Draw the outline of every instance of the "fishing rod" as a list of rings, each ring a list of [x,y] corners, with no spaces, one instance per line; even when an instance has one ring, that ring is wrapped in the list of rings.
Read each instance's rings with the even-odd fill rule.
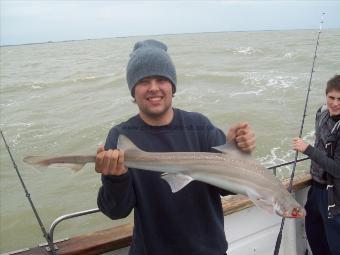
[[[315,62],[317,55],[317,51],[319,43],[319,40],[322,28],[324,21],[323,21],[325,13],[322,13],[319,30],[316,43],[314,55],[310,77],[305,101],[304,110],[302,118],[299,136],[300,139],[302,136],[303,130],[306,114],[309,97],[311,84],[314,71]],[[280,229],[276,242],[275,246],[274,255],[278,255],[279,254],[280,246],[282,238],[282,234],[285,221],[285,218],[282,218]],[[298,155],[299,152],[296,150],[294,162],[289,184],[288,189],[288,190],[291,194],[292,191],[292,186],[296,168],[297,163]]]
[[[36,218],[40,227],[44,237],[47,242],[48,246],[50,250],[53,255],[57,255],[57,253],[54,247],[54,245],[51,241],[49,236],[36,209],[29,193],[23,180],[15,161],[13,157],[9,147],[7,143],[3,133],[1,129],[0,128],[1,135],[4,142],[7,150],[10,156],[14,169],[15,169],[20,181],[23,188],[25,192],[27,198],[30,204]]]

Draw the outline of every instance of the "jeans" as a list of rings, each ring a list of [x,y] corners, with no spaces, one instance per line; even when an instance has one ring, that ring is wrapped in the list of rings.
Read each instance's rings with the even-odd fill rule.
[[[312,251],[313,255],[340,255],[340,215],[335,216],[332,218],[328,218],[328,197],[326,187],[321,185],[312,184],[312,185],[308,193],[307,201],[305,207],[307,214],[305,219],[305,223],[307,238]]]

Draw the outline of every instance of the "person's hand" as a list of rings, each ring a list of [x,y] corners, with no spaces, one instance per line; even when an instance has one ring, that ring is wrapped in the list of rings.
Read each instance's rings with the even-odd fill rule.
[[[293,147],[292,145],[293,150],[296,150],[302,153],[304,153],[307,148],[309,145],[309,144],[305,142],[300,138],[294,138],[293,141]]]
[[[227,136],[227,141],[230,143],[234,142],[237,147],[241,150],[249,153],[253,151],[255,149],[256,145],[256,139],[255,135],[250,126],[247,122],[241,122],[243,123],[238,123],[230,128],[228,131]]]
[[[96,172],[101,173],[104,175],[121,175],[127,172],[127,168],[124,165],[124,152],[120,150],[113,150],[111,149],[105,152],[104,145],[99,145],[97,152],[96,158],[95,167]]]

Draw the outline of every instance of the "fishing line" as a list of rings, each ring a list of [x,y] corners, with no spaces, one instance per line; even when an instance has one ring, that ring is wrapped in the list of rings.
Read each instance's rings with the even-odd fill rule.
[[[317,51],[319,43],[319,40],[322,28],[324,21],[323,21],[325,13],[322,13],[319,30],[317,38],[312,66],[308,87],[308,88],[305,101],[304,110],[302,118],[299,136],[301,139],[303,130],[306,114],[308,102],[310,91],[311,84],[314,71],[314,67],[316,58],[317,56]],[[276,242],[275,246],[274,255],[278,255],[279,254],[280,246],[282,238],[282,234],[285,221],[285,219],[283,216],[281,223],[280,229]],[[296,149],[294,164],[293,162],[293,167],[292,171],[288,188],[288,190],[291,194],[292,190],[292,186],[296,168],[298,156],[298,152],[299,153]]]
[[[15,161],[13,157],[9,147],[7,143],[3,133],[1,129],[0,128],[1,135],[4,142],[7,150],[10,156],[11,160],[13,164],[14,169],[15,169],[20,181],[23,188],[25,192],[27,198],[30,204],[36,218],[43,234],[44,238],[45,238],[50,249],[53,255],[57,255],[57,253],[55,250],[53,243],[52,243],[48,234],[36,209],[29,193],[23,180]]]

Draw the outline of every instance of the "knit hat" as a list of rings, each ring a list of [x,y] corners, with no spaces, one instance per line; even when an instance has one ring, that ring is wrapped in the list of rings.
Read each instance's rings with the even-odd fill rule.
[[[137,83],[144,78],[152,76],[161,76],[166,78],[172,83],[173,89],[174,94],[176,90],[176,71],[171,59],[167,52],[167,46],[163,43],[159,41],[153,40],[138,41],[134,46],[133,52],[130,54],[130,58],[127,67],[127,71],[126,75],[128,86],[132,96],[134,96],[134,88]]]

